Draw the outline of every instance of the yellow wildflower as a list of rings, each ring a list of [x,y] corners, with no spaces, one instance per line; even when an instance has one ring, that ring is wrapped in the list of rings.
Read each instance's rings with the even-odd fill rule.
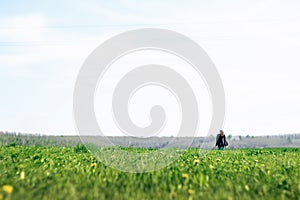
[[[248,185],[245,185],[245,188],[248,192],[250,189]]]
[[[201,161],[199,159],[195,159],[194,162],[195,163],[199,163]]]
[[[4,192],[8,193],[9,194],[13,192],[13,187],[10,185],[4,185],[2,188]]]
[[[23,171],[21,171],[20,176],[21,181],[22,180],[25,179],[25,172]]]
[[[96,167],[97,165],[98,164],[94,163],[90,165],[93,167]]]
[[[189,175],[187,173],[183,173],[182,176],[182,177],[187,179],[188,177],[189,179]]]

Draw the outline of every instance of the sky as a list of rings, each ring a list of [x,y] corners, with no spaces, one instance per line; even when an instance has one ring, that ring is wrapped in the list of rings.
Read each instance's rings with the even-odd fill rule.
[[[73,91],[77,75],[84,61],[93,50],[107,39],[122,32],[140,28],[164,28],[182,33],[198,43],[208,54],[215,64],[223,81],[226,97],[226,119],[222,128],[226,133],[236,135],[261,135],[299,133],[300,129],[300,72],[300,2],[296,0],[276,0],[214,1],[190,0],[186,1],[166,0],[139,1],[135,0],[111,1],[78,0],[54,1],[0,1],[0,130],[28,133],[55,134],[76,134],[76,128],[73,117]],[[124,70],[138,64],[150,62],[172,64],[179,72],[185,64],[167,55],[159,55],[155,52],[143,52],[139,55],[131,55],[115,64],[104,81],[103,90],[99,89],[96,96],[95,112],[99,123],[108,134],[118,135],[116,127],[112,128],[113,120],[109,108],[105,103],[109,103],[109,97],[115,83]],[[148,112],[151,107],[151,101],[164,105],[169,113],[168,123],[165,131],[166,135],[174,133],[180,124],[180,118],[173,117],[181,114],[176,101],[172,95],[160,88],[150,87],[134,96],[130,104],[129,110],[132,120],[141,126],[149,124]],[[199,104],[204,124],[200,131],[205,134],[211,115],[209,98],[202,80],[197,80],[192,71],[184,70],[181,73],[186,75],[194,86],[198,84]]]

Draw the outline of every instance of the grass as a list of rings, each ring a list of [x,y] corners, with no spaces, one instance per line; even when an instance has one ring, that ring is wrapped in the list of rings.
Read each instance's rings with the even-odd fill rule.
[[[5,199],[300,199],[300,149],[246,149],[242,150],[210,151],[204,156],[199,158],[199,150],[191,149],[185,152],[176,162],[161,170],[149,173],[127,173],[118,171],[108,167],[99,162],[83,147],[35,147],[12,146],[8,147],[0,147],[0,200]],[[138,151],[152,151],[143,149]]]

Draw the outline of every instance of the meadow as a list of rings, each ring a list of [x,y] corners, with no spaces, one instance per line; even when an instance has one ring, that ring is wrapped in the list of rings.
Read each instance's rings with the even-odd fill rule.
[[[300,148],[254,149],[232,150],[219,151],[215,150],[208,151],[205,156],[199,157],[199,149],[188,149],[177,161],[163,169],[148,173],[129,173],[121,172],[106,166],[100,162],[82,146],[71,147],[45,146],[24,146],[13,145],[0,147],[0,200],[9,199],[108,199],[224,199],[228,200],[239,199],[300,199]],[[144,148],[142,151],[151,151]]]

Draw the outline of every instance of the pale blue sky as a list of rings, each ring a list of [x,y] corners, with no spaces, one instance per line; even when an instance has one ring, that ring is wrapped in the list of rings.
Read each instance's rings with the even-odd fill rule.
[[[0,130],[40,133],[74,133],[72,102],[73,87],[80,67],[84,60],[101,42],[118,33],[136,28],[151,27],[165,28],[177,31],[188,36],[200,44],[214,61],[224,82],[227,100],[227,111],[224,129],[234,134],[271,134],[300,132],[300,105],[299,53],[300,49],[300,4],[298,0],[216,1],[176,1],[172,0],[134,1],[73,1],[0,1]]]

